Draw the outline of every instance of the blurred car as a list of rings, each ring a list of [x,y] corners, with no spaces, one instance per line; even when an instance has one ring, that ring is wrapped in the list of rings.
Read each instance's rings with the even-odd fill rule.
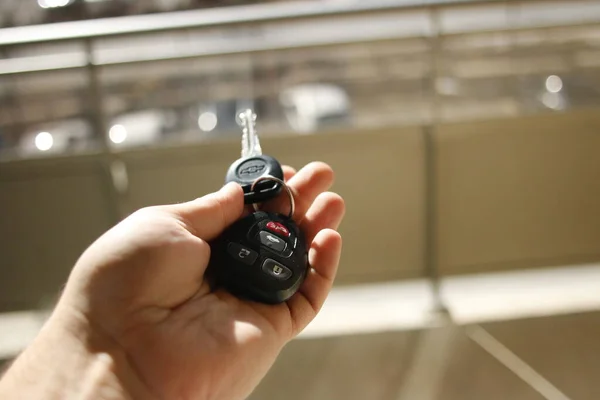
[[[323,128],[330,126],[338,126],[348,124],[351,114],[349,96],[343,88],[332,84],[304,84],[291,87],[281,92],[279,99],[285,116],[291,128],[295,131],[302,134],[311,133]]]
[[[163,139],[166,132],[172,130],[177,121],[177,117],[174,111],[165,109],[147,109],[118,115],[112,118],[107,128],[108,141],[110,146],[116,149],[122,149],[155,144]]]
[[[20,137],[19,143],[17,151],[22,155],[27,156],[50,154],[65,153],[76,150],[80,150],[89,147],[93,140],[93,132],[91,124],[84,119],[72,119],[70,120],[63,120],[58,122],[45,124],[27,132]]]
[[[101,144],[101,140],[95,136],[93,127],[90,122],[84,119],[72,119],[42,125],[22,135],[19,141],[18,152],[24,156],[31,156],[49,154],[57,154],[93,148]],[[153,145],[162,140],[165,133],[171,129],[176,120],[175,114],[171,110],[150,109],[118,115],[110,119],[107,128],[107,142],[113,149],[123,149],[141,146]]]
[[[241,133],[235,118],[241,110],[251,108],[258,114],[259,124],[266,125],[269,117],[275,117],[268,112],[276,108],[284,115],[285,127],[296,133],[304,134],[313,133],[323,128],[343,126],[349,123],[351,115],[349,95],[341,87],[331,84],[305,84],[290,87],[281,92],[277,97],[269,99],[263,98],[248,100],[229,100],[199,105],[195,113],[202,138],[222,137],[239,137]],[[272,108],[267,102],[278,103]]]
[[[240,99],[228,100],[211,103],[200,104],[196,110],[197,127],[200,131],[200,138],[207,138],[240,137],[241,131],[236,119],[236,116],[242,111],[249,108],[256,110],[260,102],[255,100]]]

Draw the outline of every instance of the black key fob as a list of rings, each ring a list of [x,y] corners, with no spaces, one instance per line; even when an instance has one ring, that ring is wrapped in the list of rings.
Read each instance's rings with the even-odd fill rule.
[[[303,235],[296,224],[289,218],[278,214],[261,211],[257,211],[234,223],[211,244],[211,257],[207,271],[207,275],[215,287],[222,287],[236,296],[259,302],[271,304],[283,303],[295,294],[305,279],[309,268],[307,246]]]
[[[252,188],[252,184],[259,178],[267,176],[272,176],[280,180],[284,179],[282,167],[276,159],[267,155],[262,154],[254,156],[241,158],[235,161],[229,168],[226,174],[225,183],[236,182],[241,185],[244,191],[244,200],[245,204],[251,204],[263,202],[269,200],[278,196],[282,189],[282,185],[275,181],[262,181]]]

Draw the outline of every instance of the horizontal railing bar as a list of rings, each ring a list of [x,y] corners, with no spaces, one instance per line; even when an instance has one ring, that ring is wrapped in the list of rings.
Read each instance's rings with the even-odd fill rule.
[[[211,9],[184,11],[147,15],[106,18],[92,20],[68,22],[0,29],[0,46],[18,45],[121,36],[191,29],[210,28],[301,19],[311,19],[334,16],[351,15],[398,10],[419,9],[440,6],[450,7],[455,6],[510,2],[515,0],[372,0],[368,1],[323,3],[311,1],[244,6],[237,6]]]
[[[312,43],[285,43],[280,40],[277,44],[270,44],[264,41],[249,41],[245,43],[229,43],[227,48],[223,46],[216,50],[203,49],[199,50],[184,50],[179,54],[167,56],[145,57],[132,58],[127,55],[108,61],[100,61],[93,64],[102,67],[133,65],[154,62],[163,62],[196,59],[211,57],[221,57],[248,54],[257,54],[290,50],[305,50],[359,44],[371,44],[397,41],[427,39],[428,35],[423,33],[407,36],[402,34],[379,36],[381,37],[359,39],[353,38],[334,40],[313,41]],[[48,66],[44,66],[37,61],[38,57],[42,60],[50,56],[39,56],[29,57],[24,60],[20,58],[0,60],[0,76],[7,75],[14,75],[82,68],[89,64],[83,60],[83,52],[81,58],[74,55],[64,58],[55,57],[55,62]],[[598,23],[583,22],[578,24],[558,25],[542,25],[534,27],[519,27],[503,29],[477,30],[478,31],[440,34],[439,40],[489,34],[518,33],[544,31],[555,29],[579,29],[589,27],[597,27]],[[26,60],[35,61],[26,63]]]

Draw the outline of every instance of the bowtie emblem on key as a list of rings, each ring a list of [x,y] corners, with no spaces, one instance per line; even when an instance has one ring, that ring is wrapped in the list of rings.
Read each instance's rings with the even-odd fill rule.
[[[207,276],[214,287],[221,287],[238,297],[269,304],[277,304],[287,300],[296,293],[305,279],[309,269],[307,245],[303,233],[293,219],[295,204],[293,193],[282,178],[258,171],[258,166],[255,172],[248,173],[257,175],[249,184],[245,192],[254,208],[253,212],[235,222],[211,243],[211,255],[207,272]],[[283,187],[289,199],[290,207],[288,215],[259,210],[257,203],[276,197]],[[265,182],[276,183],[280,189],[262,192],[262,196],[252,196]],[[232,170],[236,171],[250,159],[244,158],[235,162],[228,172],[228,181]],[[275,161],[264,168],[272,172],[275,165],[281,171],[279,163]],[[244,187],[247,182],[233,179]],[[249,117],[254,114],[246,112],[245,116]],[[254,144],[259,146],[256,138]],[[261,165],[248,163],[247,165]]]
[[[281,192],[282,186],[278,181],[264,181],[252,188],[254,182],[260,177],[271,176],[283,181],[283,172],[280,164],[275,158],[263,154],[256,129],[256,115],[253,111],[248,109],[240,113],[237,117],[238,123],[242,128],[243,133],[242,138],[242,146],[241,157],[230,166],[227,172],[225,182],[238,182],[242,187],[245,194],[244,196],[246,204],[251,204],[268,200],[275,197]]]

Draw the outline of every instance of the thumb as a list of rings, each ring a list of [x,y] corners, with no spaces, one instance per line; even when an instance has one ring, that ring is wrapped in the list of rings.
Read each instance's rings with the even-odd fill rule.
[[[200,238],[207,241],[214,239],[226,228],[242,216],[244,209],[244,195],[243,190],[239,184],[231,182],[224,186],[218,191],[188,202],[174,205],[171,211],[181,217],[194,234]]]

